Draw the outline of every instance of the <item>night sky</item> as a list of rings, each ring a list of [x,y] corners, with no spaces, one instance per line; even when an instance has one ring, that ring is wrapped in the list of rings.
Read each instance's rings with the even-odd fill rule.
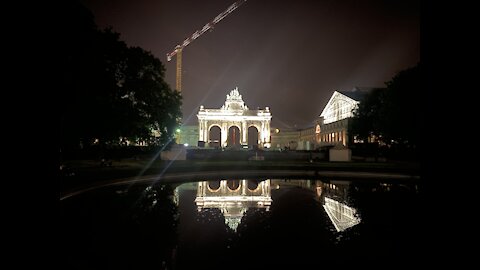
[[[207,108],[221,108],[229,91],[238,87],[247,106],[252,109],[270,107],[272,114],[272,126],[282,128],[300,128],[311,126],[323,109],[334,90],[351,90],[354,86],[369,87],[382,87],[399,71],[413,66],[420,61],[420,0],[362,1],[323,0],[311,1],[249,0],[217,24],[213,31],[206,33],[187,46],[183,52],[183,76],[182,85],[184,123],[196,125],[198,108],[203,105]],[[102,28],[109,26],[121,34],[121,39],[131,46],[139,46],[151,52],[163,62],[166,68],[166,81],[175,89],[175,79],[176,57],[167,63],[166,55],[178,44],[201,28],[234,2],[233,0],[84,0],[84,4],[93,12],[98,26]]]

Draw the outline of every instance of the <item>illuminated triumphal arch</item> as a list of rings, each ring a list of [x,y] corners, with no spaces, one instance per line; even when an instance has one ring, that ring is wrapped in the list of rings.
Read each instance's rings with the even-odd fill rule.
[[[238,145],[250,145],[257,144],[261,147],[270,148],[270,128],[271,114],[268,106],[264,109],[250,110],[244,103],[237,87],[228,94],[224,105],[219,109],[205,109],[202,104],[197,115],[199,122],[199,141],[204,142],[211,146],[216,142],[222,147]],[[215,140],[211,138],[211,129],[220,129],[220,137]],[[250,137],[250,140],[257,140],[254,142],[248,140],[249,133],[252,129],[256,129],[258,136]]]

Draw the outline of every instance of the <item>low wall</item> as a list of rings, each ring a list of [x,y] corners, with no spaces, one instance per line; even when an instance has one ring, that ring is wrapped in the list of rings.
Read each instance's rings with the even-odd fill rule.
[[[351,161],[351,150],[349,149],[339,149],[331,148],[329,151],[329,161],[338,161],[347,162]]]
[[[221,149],[189,149],[187,152],[187,160],[230,160],[228,161],[237,160],[254,160],[252,159],[271,161],[307,161],[312,160],[317,161],[326,160],[327,156],[325,152],[299,151],[264,151],[260,150],[256,151],[248,150],[226,150],[222,151]]]

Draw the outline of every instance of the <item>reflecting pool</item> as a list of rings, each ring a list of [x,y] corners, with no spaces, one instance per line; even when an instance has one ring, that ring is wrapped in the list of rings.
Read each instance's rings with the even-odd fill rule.
[[[407,184],[367,181],[263,179],[237,179],[231,180],[193,182],[181,184],[165,184],[121,186],[102,188],[71,197],[61,201],[61,223],[62,269],[212,269],[245,268],[282,269],[286,266],[301,268],[319,269],[326,265],[338,266],[344,264],[376,263],[412,261],[421,257],[421,240],[423,235],[421,198],[418,186],[412,183]]]

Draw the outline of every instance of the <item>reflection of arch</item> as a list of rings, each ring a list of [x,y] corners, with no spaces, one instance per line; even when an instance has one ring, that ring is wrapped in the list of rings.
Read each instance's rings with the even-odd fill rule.
[[[253,125],[248,128],[248,136],[247,143],[248,141],[248,146],[254,146],[258,145],[259,141],[259,134],[258,130],[260,130],[254,125]]]
[[[257,181],[249,180],[248,179],[248,183],[247,186],[248,190],[253,191],[255,191],[259,186]]]
[[[227,180],[227,186],[229,190],[233,191],[237,191],[240,187],[240,181],[238,180]]]
[[[220,188],[220,181],[218,180],[216,181],[208,181],[207,187],[209,191],[213,192],[217,192]]]
[[[241,140],[240,128],[236,126],[231,126],[228,130],[228,140],[227,145],[230,146],[240,146],[240,138]]]
[[[238,226],[241,222],[243,217],[249,208],[264,209],[269,212],[272,201],[270,190],[270,179],[263,180],[259,179],[250,181],[242,178],[241,180],[226,180],[202,182],[198,182],[197,194],[195,201],[197,208],[199,212],[205,209],[210,209],[215,208],[220,210],[225,219],[225,224],[234,231],[236,231]],[[251,182],[250,187],[257,190],[254,192],[247,190],[247,182]],[[219,188],[212,193],[212,188],[215,188]],[[204,188],[206,186],[209,188]]]
[[[217,125],[212,125],[209,130],[209,140],[208,142],[210,147],[220,147],[221,141],[221,128]]]

